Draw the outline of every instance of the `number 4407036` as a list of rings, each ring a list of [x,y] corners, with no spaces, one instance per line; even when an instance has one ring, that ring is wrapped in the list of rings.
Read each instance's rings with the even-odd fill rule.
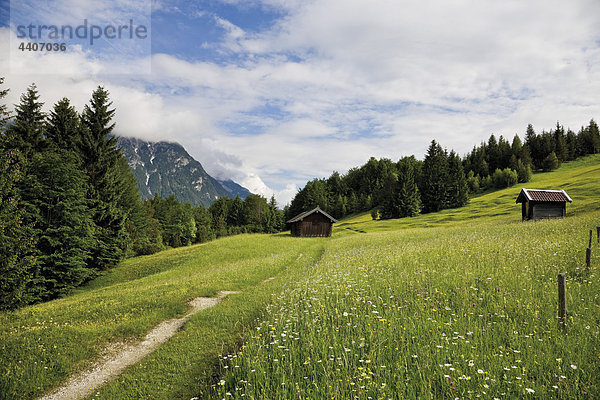
[[[18,49],[22,51],[66,51],[66,43],[46,43],[42,42],[42,43],[31,42],[25,43],[26,42],[21,42]]]

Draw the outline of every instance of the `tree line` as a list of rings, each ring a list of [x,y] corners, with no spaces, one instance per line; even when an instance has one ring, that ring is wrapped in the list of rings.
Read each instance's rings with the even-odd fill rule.
[[[33,84],[22,94],[12,116],[6,104],[0,103],[0,309],[11,309],[24,305],[59,297],[117,264],[125,257],[153,253],[164,249],[208,241],[217,237],[246,232],[275,232],[283,228],[283,214],[272,197],[270,202],[258,195],[249,195],[245,200],[220,198],[208,209],[179,202],[172,196],[165,199],[158,197],[142,201],[133,175],[113,136],[115,110],[105,89],[99,86],[92,94],[89,102],[79,114],[66,98],[59,100],[48,113],[43,112],[37,88]],[[8,94],[8,89],[1,89],[0,100]]]
[[[372,219],[399,218],[464,206],[468,201],[470,194],[508,187],[520,183],[529,182],[534,171],[550,171],[559,167],[562,162],[568,161],[590,154],[600,153],[600,134],[597,123],[592,119],[587,126],[580,129],[577,134],[557,123],[556,129],[538,134],[530,123],[526,129],[525,144],[516,134],[511,143],[501,136],[497,139],[494,134],[462,158],[453,149],[449,152],[433,139],[422,162],[413,156],[405,157],[396,162],[386,158],[378,159],[370,158],[366,164],[350,169],[344,176],[335,171],[327,178],[311,180],[296,194],[286,212],[286,217],[291,218],[301,212],[318,206],[336,218],[340,218],[353,213],[371,210]]]

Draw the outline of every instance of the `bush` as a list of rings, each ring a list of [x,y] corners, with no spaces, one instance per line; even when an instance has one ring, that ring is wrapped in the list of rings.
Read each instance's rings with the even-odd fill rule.
[[[470,193],[475,193],[479,192],[480,188],[480,179],[479,175],[474,176],[474,175],[473,171],[469,171],[469,173],[467,179],[467,184],[469,192]]]
[[[371,212],[371,216],[373,220],[376,220],[380,218],[380,213],[378,208],[374,208]]]
[[[523,183],[530,181],[532,174],[531,166],[529,164],[525,165],[519,159],[518,164],[518,182]]]
[[[506,188],[515,185],[518,181],[518,176],[517,172],[509,168],[505,168],[504,170],[496,169],[492,176],[492,180],[494,187],[499,188]]]
[[[557,169],[560,165],[560,163],[555,153],[556,152],[552,152],[543,160],[542,165],[544,171],[547,172]]]

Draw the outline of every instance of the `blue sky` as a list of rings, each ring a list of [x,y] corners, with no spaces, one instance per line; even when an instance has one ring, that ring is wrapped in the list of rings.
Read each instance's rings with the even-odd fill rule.
[[[529,122],[539,131],[554,128],[557,120],[574,130],[600,116],[600,2],[593,0],[567,2],[554,0],[508,1],[456,0],[391,1],[387,0],[292,0],[132,1],[28,0],[12,1],[13,19],[75,24],[84,18],[104,24],[132,19],[144,23],[151,18],[151,40],[117,43],[108,41],[92,47],[71,42],[67,52],[58,54],[16,52],[19,41],[7,26],[8,1],[0,0],[0,68],[11,91],[8,103],[13,105],[29,83],[36,82],[47,107],[67,95],[80,110],[97,84],[107,86],[116,107],[117,134],[152,140],[178,141],[216,177],[230,178],[267,197],[273,192],[284,205],[309,178],[327,176],[334,170],[343,172],[366,161],[370,156],[396,158],[413,154],[421,159],[432,138],[462,154],[493,133],[511,138],[517,133],[522,136]]]

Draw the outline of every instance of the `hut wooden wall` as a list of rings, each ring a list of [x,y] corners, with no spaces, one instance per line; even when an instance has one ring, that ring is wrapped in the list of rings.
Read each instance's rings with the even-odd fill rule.
[[[522,216],[524,220],[532,219],[555,218],[566,217],[566,202],[536,202],[532,201],[530,202],[524,202],[522,205]]]
[[[330,220],[322,215],[317,213],[305,217],[302,221],[295,222],[292,228],[292,235],[306,237],[327,237],[331,236],[332,228],[332,224]]]

